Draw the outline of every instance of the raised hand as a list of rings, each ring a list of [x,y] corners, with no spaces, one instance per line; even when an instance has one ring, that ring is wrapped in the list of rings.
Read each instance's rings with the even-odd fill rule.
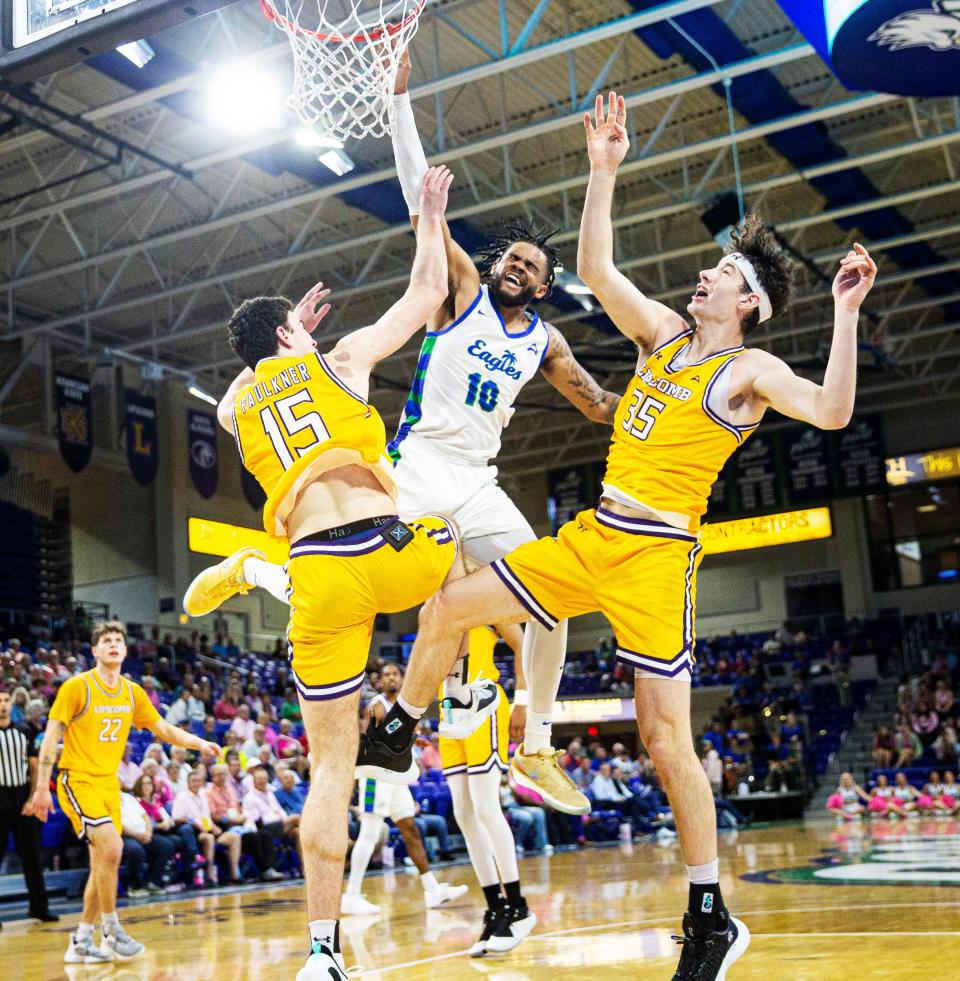
[[[599,169],[615,171],[625,157],[630,145],[626,127],[626,108],[624,98],[611,91],[608,96],[606,114],[604,110],[604,98],[601,94],[596,97],[595,111],[593,117],[589,111],[584,114],[584,124],[586,133],[588,153],[592,169]]]
[[[420,212],[421,220],[425,218],[442,218],[447,206],[449,189],[453,179],[453,174],[446,166],[440,165],[428,169],[423,181],[420,196]]]
[[[299,302],[294,310],[295,316],[300,319],[305,330],[311,334],[317,329],[323,319],[329,312],[332,304],[320,302],[331,293],[330,289],[323,289],[323,282],[317,282],[304,296]]]
[[[877,272],[877,266],[867,250],[856,242],[853,247],[841,261],[839,270],[833,284],[832,291],[837,307],[851,311],[858,310],[874,283]]]
[[[408,92],[408,83],[411,70],[411,62],[409,54],[409,49],[407,46],[399,56],[394,89],[394,95],[400,95]]]

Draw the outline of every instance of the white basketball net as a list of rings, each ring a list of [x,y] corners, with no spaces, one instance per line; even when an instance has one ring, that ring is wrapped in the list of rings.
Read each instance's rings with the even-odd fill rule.
[[[304,125],[336,138],[394,135],[395,125],[393,94],[399,59],[417,30],[419,15],[427,0],[260,0],[264,14],[287,35],[294,53],[294,88],[287,101]]]

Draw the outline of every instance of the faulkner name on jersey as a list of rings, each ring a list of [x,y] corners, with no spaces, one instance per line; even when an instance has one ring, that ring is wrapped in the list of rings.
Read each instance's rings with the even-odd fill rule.
[[[241,413],[245,413],[259,403],[273,395],[279,394],[295,385],[304,383],[310,380],[311,376],[304,361],[282,370],[267,381],[255,383],[239,400],[239,408]]]

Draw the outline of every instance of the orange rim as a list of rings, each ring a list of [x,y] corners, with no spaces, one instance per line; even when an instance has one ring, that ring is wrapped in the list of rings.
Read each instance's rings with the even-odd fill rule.
[[[307,30],[295,22],[291,21],[280,14],[273,6],[271,0],[259,0],[261,11],[266,18],[279,24],[286,30],[305,36],[309,36],[331,43],[360,43],[380,40],[385,37],[392,37],[403,31],[411,23],[417,19],[427,0],[419,0],[416,9],[409,14],[398,24],[384,26],[384,28],[351,36]]]

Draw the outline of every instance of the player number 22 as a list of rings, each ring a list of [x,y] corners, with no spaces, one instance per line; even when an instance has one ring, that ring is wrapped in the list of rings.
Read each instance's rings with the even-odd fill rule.
[[[649,395],[641,401],[641,393],[639,389],[635,389],[633,395],[633,401],[622,424],[624,430],[640,440],[646,440],[661,411],[667,406],[663,403]]]
[[[284,470],[288,469],[295,463],[294,450],[297,456],[301,456],[314,446],[329,439],[330,434],[318,412],[311,411],[298,416],[294,414],[294,407],[305,403],[313,405],[309,391],[303,389],[261,409],[260,415],[264,430],[279,458]],[[308,429],[313,433],[313,439],[306,445],[291,449],[287,440]]]
[[[109,717],[101,719],[101,730],[99,736],[99,741],[108,742],[115,742],[119,740],[119,732],[122,725],[123,719],[118,717]]]

